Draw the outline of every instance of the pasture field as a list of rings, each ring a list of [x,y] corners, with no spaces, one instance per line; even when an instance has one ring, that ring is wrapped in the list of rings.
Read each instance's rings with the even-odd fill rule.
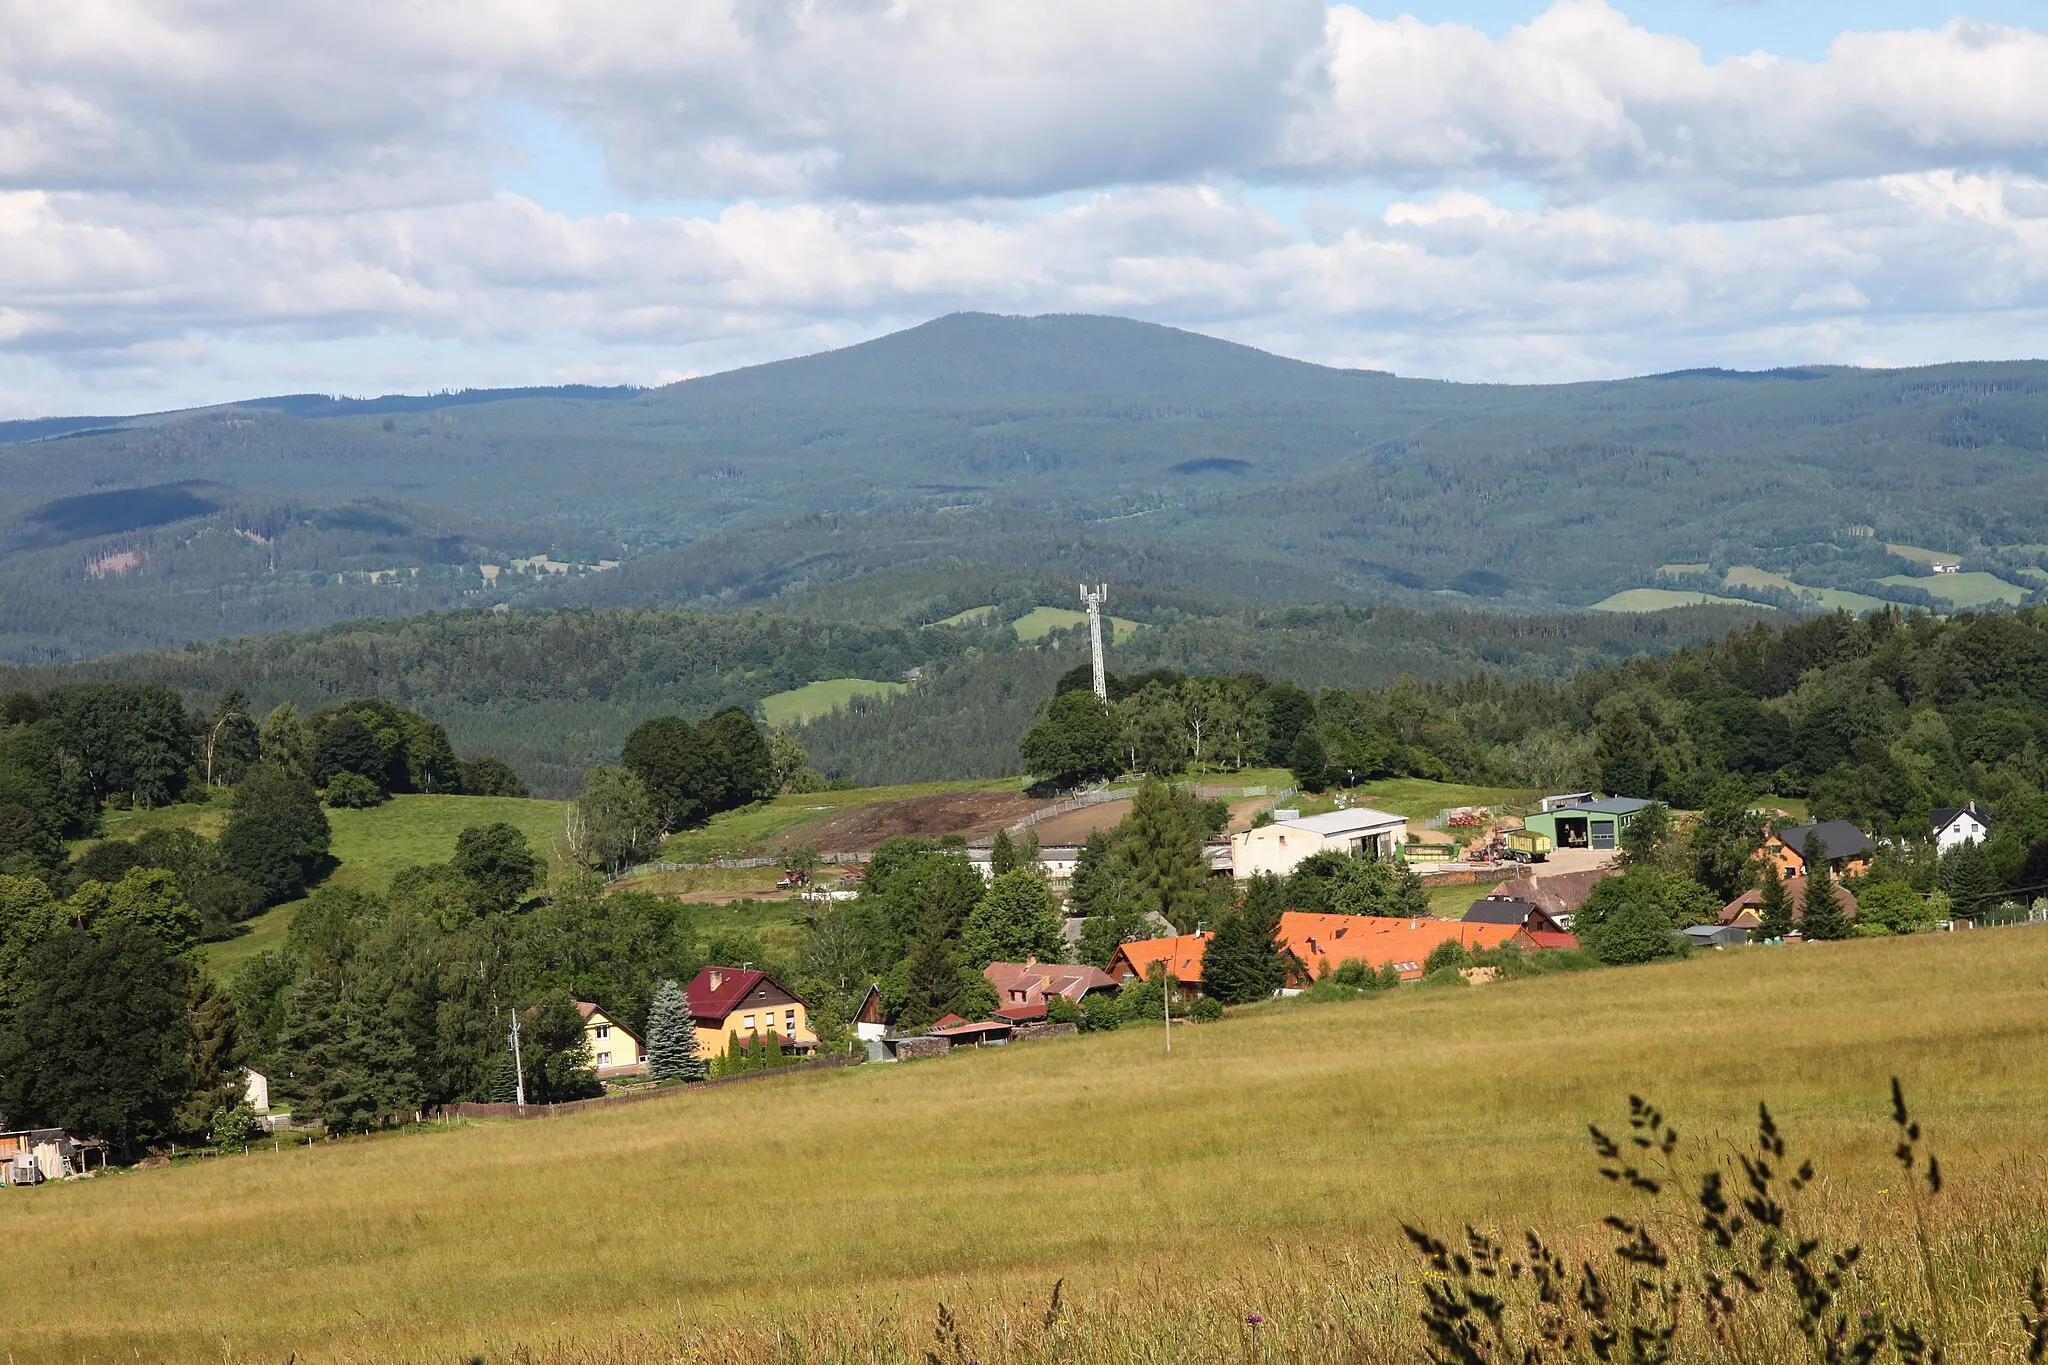
[[[969,608],[933,623],[939,626],[961,626],[969,624],[980,624],[986,622],[997,609],[995,603],[982,606]]]
[[[453,855],[457,837],[468,826],[505,822],[520,828],[536,854],[555,864],[564,816],[563,802],[503,797],[400,794],[373,808],[326,810],[332,833],[330,852],[339,863],[324,884],[380,892],[389,887],[392,877],[405,867],[445,862]],[[248,958],[281,945],[299,901],[276,906],[248,922],[244,935],[205,946],[206,958],[218,976],[229,978]]]
[[[1040,606],[1012,623],[1012,628],[1020,640],[1027,642],[1039,639],[1056,629],[1067,629],[1087,622],[1086,613],[1078,610]],[[1124,618],[1110,616],[1104,618],[1110,633],[1110,643],[1138,629],[1138,623]]]
[[[1895,543],[1885,543],[1885,549],[1893,555],[1919,563],[1928,564],[1939,562],[1955,562],[1963,558],[1960,554]]]
[[[2048,1077],[2037,1061],[2048,1032],[2048,928],[1726,951],[1676,963],[1471,987],[1412,988],[1346,1003],[1273,1002],[1175,1033],[1170,1056],[1153,1028],[958,1054],[938,1061],[794,1074],[548,1121],[488,1123],[258,1153],[0,1194],[0,1244],[33,1249],[38,1273],[11,1280],[0,1346],[14,1362],[382,1360],[922,1362],[941,1301],[955,1319],[965,1361],[1370,1361],[1419,1359],[1418,1262],[1398,1234],[1404,1218],[1451,1236],[1467,1221],[1518,1242],[1521,1227],[1540,1226],[1570,1264],[1614,1240],[1596,1220],[1645,1200],[1597,1177],[1585,1124],[1626,1131],[1626,1096],[1649,1096],[1684,1134],[1675,1159],[1695,1170],[1729,1160],[1767,1099],[1797,1158],[1813,1156],[1823,1179],[1796,1207],[1832,1235],[1866,1242],[1862,1273],[1884,1273],[1914,1311],[1911,1199],[1893,1160],[1887,1079],[1901,1076],[1948,1182],[1930,1213],[1931,1260],[1946,1281],[1951,1359],[2013,1359],[2026,1272],[2048,1247],[2048,1163],[2037,1137]],[[1682,1203],[1668,1208],[1659,1235],[1688,1240],[1692,1223]]]
[[[1769,608],[1764,604],[1699,592],[1657,588],[1633,588],[1617,592],[1591,605],[1590,610],[1616,612],[1651,612],[1700,605],[1736,605]]]
[[[855,678],[840,678],[809,683],[802,687],[768,696],[760,701],[759,709],[764,720],[772,727],[794,726],[841,708],[857,697],[896,695],[906,690],[905,683]]]
[[[2026,598],[2027,590],[1988,572],[1973,571],[1924,577],[1893,575],[1878,580],[1890,585],[1917,587],[1949,602],[1959,609],[1971,609],[1999,602],[2016,605]]]
[[[1752,566],[1732,566],[1724,577],[1724,583],[1731,587],[1778,588],[1805,596],[1819,606],[1830,611],[1841,609],[1857,614],[1880,608],[1887,604],[1881,599],[1845,590],[1814,587],[1798,583],[1783,575]]]
[[[1415,778],[1395,778],[1365,782],[1347,792],[1355,804],[1406,817],[1421,832],[1422,823],[1445,809],[1463,806],[1495,806],[1532,802],[1543,793],[1530,789],[1493,788]],[[1321,813],[1336,809],[1334,792],[1316,796],[1302,795],[1299,805],[1304,814]]]

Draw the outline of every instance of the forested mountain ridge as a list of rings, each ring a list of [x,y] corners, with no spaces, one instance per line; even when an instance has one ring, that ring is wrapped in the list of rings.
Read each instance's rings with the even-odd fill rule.
[[[340,623],[317,631],[250,638],[45,668],[0,668],[0,694],[77,682],[162,683],[204,712],[229,688],[243,692],[258,715],[287,700],[308,714],[357,697],[381,697],[443,725],[457,750],[501,757],[541,796],[572,796],[591,764],[615,761],[627,733],[650,716],[679,713],[693,720],[818,680],[850,676],[893,680],[918,667],[922,684],[894,703],[862,704],[802,728],[803,741],[828,776],[875,782],[1016,773],[1016,745],[1055,677],[1081,655],[1081,630],[1056,631],[1027,645],[999,618],[985,626],[908,628],[749,612],[580,609],[524,612],[462,611]],[[1757,616],[1747,608],[1699,608],[1647,615],[1564,614],[1541,618],[1329,606],[1219,611],[1215,604],[1163,595],[1159,601],[1122,606],[1159,622],[1111,649],[1119,671],[1162,666],[1227,673],[1254,667],[1303,685],[1386,685],[1404,674],[1444,683],[1483,667],[1520,678],[1562,679],[1581,669],[1715,638]],[[963,585],[987,591],[1004,581],[992,571]],[[1029,606],[1027,579],[1009,604],[1010,613]]]
[[[234,407],[156,417],[145,425],[0,446],[0,477],[16,495],[0,534],[0,586],[10,599],[0,657],[56,660],[136,646],[447,606],[574,603],[713,607],[754,602],[867,572],[992,561],[1122,581],[1177,582],[1258,600],[1451,601],[1528,610],[1587,605],[1677,564],[1716,584],[1737,565],[1911,603],[1930,567],[1886,546],[1929,546],[2035,593],[2048,579],[2048,363],[2007,362],[1875,371],[1827,367],[1750,373],[1702,371],[1608,382],[1524,387],[1443,383],[1316,366],[1173,329],[1112,318],[960,314],[854,347],[626,395],[545,393],[287,411]],[[485,572],[542,553],[587,570]],[[76,500],[115,492],[151,496],[83,506]]]

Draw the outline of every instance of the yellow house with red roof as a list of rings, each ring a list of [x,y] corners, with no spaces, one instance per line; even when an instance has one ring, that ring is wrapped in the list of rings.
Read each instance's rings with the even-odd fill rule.
[[[750,1037],[777,1037],[784,1048],[809,1052],[820,1042],[809,1022],[807,1005],[773,977],[759,970],[707,966],[685,987],[685,997],[695,1025],[700,1051],[706,1058],[724,1052],[736,1037],[744,1044]]]

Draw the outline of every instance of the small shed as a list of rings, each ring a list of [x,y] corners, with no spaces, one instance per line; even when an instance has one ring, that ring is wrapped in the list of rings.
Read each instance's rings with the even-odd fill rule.
[[[878,984],[872,984],[854,1018],[855,1036],[863,1042],[880,1040],[888,1034],[889,1026],[884,1016]]]
[[[1551,810],[1535,812],[1525,817],[1524,826],[1528,830],[1548,836],[1554,849],[1581,848],[1608,850],[1619,848],[1620,835],[1651,802],[1638,798],[1616,797],[1597,801],[1587,801],[1561,805]]]
[[[1715,924],[1690,927],[1682,931],[1684,937],[1696,947],[1717,949],[1747,944],[1749,940],[1749,930],[1734,924]]]

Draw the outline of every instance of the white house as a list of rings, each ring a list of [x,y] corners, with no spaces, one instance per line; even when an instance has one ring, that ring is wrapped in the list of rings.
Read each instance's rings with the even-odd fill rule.
[[[1933,811],[1930,819],[1931,831],[1939,851],[1944,854],[1965,843],[1983,843],[1989,838],[1988,818],[1972,801],[1959,808],[1939,808]]]
[[[1383,859],[1391,858],[1406,841],[1406,818],[1360,806],[1319,815],[1276,820],[1271,824],[1231,836],[1231,866],[1234,877],[1241,880],[1262,873],[1286,876],[1307,857],[1324,851]]]

